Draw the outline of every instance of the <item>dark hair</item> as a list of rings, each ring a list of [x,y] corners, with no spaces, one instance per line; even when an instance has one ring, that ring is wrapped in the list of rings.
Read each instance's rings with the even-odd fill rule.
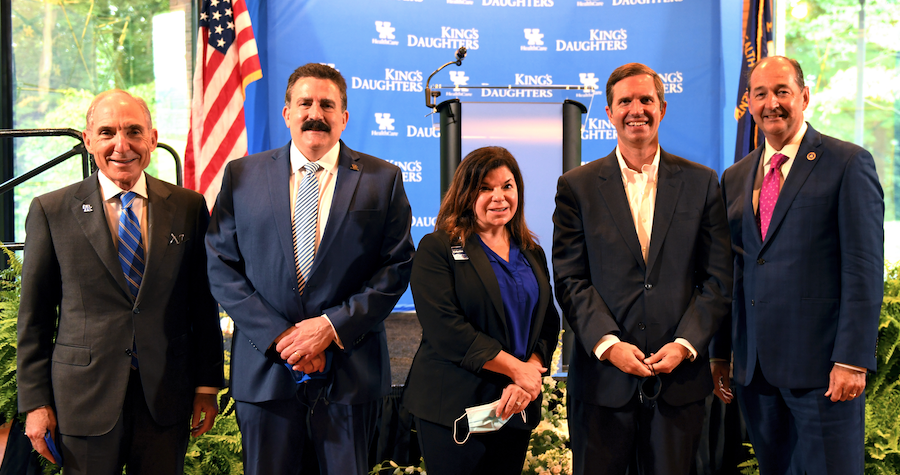
[[[516,182],[518,194],[518,206],[515,214],[506,225],[507,230],[512,238],[524,249],[536,249],[535,236],[527,227],[524,217],[524,185],[519,167],[515,159],[509,151],[503,147],[491,146],[477,149],[468,154],[462,161],[456,170],[449,188],[442,202],[436,221],[436,230],[443,230],[449,234],[452,242],[459,242],[464,245],[467,238],[477,231],[477,218],[474,209],[482,183],[488,173],[504,166],[510,170]]]
[[[804,74],[798,61],[794,59],[783,56],[773,56],[769,57],[763,58],[753,65],[748,72],[746,77],[747,89],[750,90],[750,80],[756,68],[768,60],[779,58],[787,61],[793,68],[795,73],[794,78],[796,83],[802,91],[805,87]]]
[[[342,111],[347,111],[347,87],[346,82],[340,72],[330,66],[318,63],[309,63],[295,69],[293,73],[289,76],[285,97],[285,105],[290,107],[292,89],[295,84],[300,78],[309,77],[331,81],[338,87],[341,98]]]
[[[607,81],[606,90],[606,98],[608,107],[612,107],[613,97],[613,88],[615,84],[629,77],[640,75],[647,75],[653,78],[658,98],[661,104],[665,102],[664,95],[664,86],[660,77],[654,70],[643,64],[639,63],[629,63],[619,67],[614,70]]]

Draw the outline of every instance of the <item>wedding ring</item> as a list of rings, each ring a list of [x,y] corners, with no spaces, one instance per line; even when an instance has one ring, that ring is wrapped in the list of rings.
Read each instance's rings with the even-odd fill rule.
[[[850,395],[851,397],[855,397],[858,395],[855,393],[851,393]]]

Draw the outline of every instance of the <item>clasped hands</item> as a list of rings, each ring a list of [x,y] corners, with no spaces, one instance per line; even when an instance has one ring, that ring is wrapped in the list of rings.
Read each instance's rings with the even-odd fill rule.
[[[307,374],[324,371],[326,362],[324,351],[334,339],[334,331],[326,317],[321,316],[300,321],[286,330],[276,340],[275,349],[283,360],[292,366],[295,371],[300,371]]]
[[[498,416],[505,419],[523,410],[540,395],[542,387],[542,376],[547,370],[537,355],[533,354],[526,363],[516,359],[517,364],[513,364],[510,377],[513,381],[505,387],[501,395],[499,407],[502,411]]]
[[[656,352],[646,356],[639,348],[632,344],[620,341],[612,345],[606,353],[606,359],[623,372],[642,378],[660,374],[671,373],[679,364],[690,356],[690,352],[685,346],[675,342],[669,342]]]

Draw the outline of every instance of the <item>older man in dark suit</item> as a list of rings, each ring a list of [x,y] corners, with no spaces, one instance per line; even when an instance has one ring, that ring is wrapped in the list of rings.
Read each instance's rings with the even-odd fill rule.
[[[699,443],[704,414],[704,398],[714,389],[706,357],[707,344],[727,312],[733,282],[729,238],[717,177],[713,170],[663,151],[658,144],[658,127],[666,112],[663,85],[658,75],[644,64],[630,63],[615,69],[607,82],[607,114],[618,132],[617,148],[609,155],[564,174],[559,180],[554,217],[553,263],[558,301],[576,336],[569,372],[569,424],[576,474],[623,474],[633,462],[640,474],[687,474]]]
[[[379,401],[389,390],[390,368],[383,322],[408,285],[414,248],[410,234],[411,212],[403,187],[402,174],[396,166],[350,149],[339,140],[348,120],[345,80],[334,68],[312,62],[295,70],[288,80],[283,116],[292,140],[284,147],[239,159],[227,165],[207,239],[210,278],[214,295],[235,321],[232,384],[243,441],[245,473],[259,475],[298,473],[302,466],[317,465],[322,474],[368,474],[368,457]]]
[[[735,388],[762,474],[863,474],[864,457],[864,394],[867,370],[875,370],[875,350],[883,287],[883,195],[871,154],[860,147],[819,133],[803,119],[810,98],[799,63],[789,58],[773,57],[760,61],[749,73],[749,111],[764,134],[766,143],[723,172],[722,185],[734,249],[735,285],[732,318],[724,325],[711,346],[714,376],[720,386],[716,393],[725,403],[731,400],[728,364],[733,350]]]
[[[223,381],[222,339],[215,304],[209,290],[203,241],[209,219],[203,196],[156,179],[144,173],[158,139],[145,103],[123,91],[111,90],[96,96],[87,113],[84,141],[100,171],[81,182],[33,199],[26,223],[26,241],[18,325],[18,386],[20,411],[27,413],[26,432],[37,452],[56,462],[43,438],[49,433],[60,447],[67,474],[121,474],[123,464],[130,473],[182,473],[189,431],[198,436],[211,428],[217,413],[216,394]]]

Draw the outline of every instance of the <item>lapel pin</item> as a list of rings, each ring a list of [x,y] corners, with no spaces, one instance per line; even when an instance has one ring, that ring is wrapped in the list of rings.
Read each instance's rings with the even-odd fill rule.
[[[355,171],[359,171],[359,167],[355,164],[351,164],[350,166],[350,170]]]
[[[182,243],[184,240],[184,234],[179,234],[177,235],[173,233],[170,234],[171,238],[168,244],[174,244],[178,245]]]
[[[814,152],[809,152],[806,157],[807,159],[807,160],[811,161],[815,159],[816,157],[816,153]]]
[[[88,204],[83,204],[82,207],[82,211],[85,213],[89,213],[93,211],[92,205]]]

